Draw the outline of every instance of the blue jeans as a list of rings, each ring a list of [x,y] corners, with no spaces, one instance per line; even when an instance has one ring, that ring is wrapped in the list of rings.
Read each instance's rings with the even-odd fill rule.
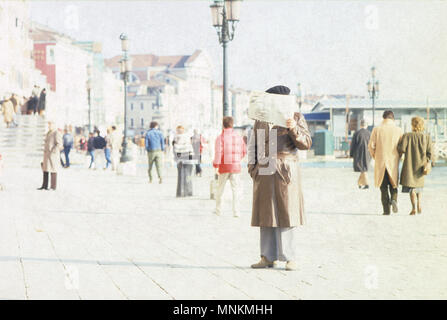
[[[111,149],[109,148],[105,148],[105,157],[107,162],[106,163],[106,168],[110,167],[109,166],[109,164],[113,163],[111,161]]]
[[[71,148],[72,147],[64,147],[64,152],[65,158],[65,162],[64,166],[67,167],[69,167],[70,166],[69,155]]]
[[[89,169],[91,168],[93,163],[94,163],[94,150],[90,150],[92,151],[88,151],[89,154],[91,158],[91,163],[90,161]]]

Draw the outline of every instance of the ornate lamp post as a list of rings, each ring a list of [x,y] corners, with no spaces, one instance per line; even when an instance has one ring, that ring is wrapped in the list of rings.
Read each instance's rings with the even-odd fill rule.
[[[88,108],[89,106],[88,113],[88,127],[89,133],[92,132],[91,110],[91,91],[92,87],[91,70],[91,65],[87,65],[87,76],[88,76],[86,85],[87,89],[88,97]]]
[[[227,43],[233,40],[235,30],[240,14],[240,4],[242,0],[214,0],[214,3],[209,7],[211,8],[212,22],[217,31],[219,42],[223,48],[223,116],[229,116],[230,112],[228,98],[228,86],[227,63],[228,65],[227,56]]]
[[[122,50],[124,55],[120,61],[120,70],[121,74],[124,84],[124,135],[122,147],[122,154],[120,160],[121,163],[127,162],[132,160],[130,155],[128,155],[127,144],[127,87],[127,83],[131,68],[132,70],[130,57],[128,56],[129,42],[127,35],[121,33],[120,37]]]
[[[375,68],[374,65],[371,69],[371,78],[367,83],[367,87],[370,99],[371,99],[372,103],[372,111],[373,119],[372,126],[374,129],[375,123],[375,101],[378,97],[379,91],[379,83],[380,82],[375,79]]]
[[[297,100],[299,107],[299,112],[301,112],[302,101],[303,101],[301,85],[299,82],[297,85],[297,92],[296,94]]]

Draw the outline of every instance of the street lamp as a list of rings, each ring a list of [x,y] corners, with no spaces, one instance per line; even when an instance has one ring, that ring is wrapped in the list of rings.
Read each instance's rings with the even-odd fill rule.
[[[124,136],[122,146],[122,154],[120,160],[121,163],[127,162],[132,160],[131,156],[128,154],[127,145],[127,83],[130,72],[132,68],[131,64],[131,60],[128,55],[129,47],[129,39],[124,33],[120,35],[121,45],[122,50],[123,54],[122,58],[120,61],[120,71],[124,84]]]
[[[89,106],[88,113],[88,127],[89,133],[92,132],[91,110],[91,97],[92,81],[91,77],[92,69],[91,65],[87,65],[87,82],[86,84],[88,96],[88,108]]]
[[[297,85],[297,92],[296,94],[297,100],[299,107],[299,112],[301,112],[302,101],[303,99],[302,94],[302,90],[301,85],[299,82]]]
[[[219,42],[223,48],[223,116],[229,116],[230,114],[228,98],[228,87],[227,64],[227,43],[233,40],[235,30],[240,14],[240,4],[242,0],[215,0],[213,4],[209,7],[211,8],[212,23],[217,31]],[[231,23],[231,29],[229,28]]]
[[[370,99],[371,99],[372,103],[372,107],[373,119],[372,126],[374,129],[375,123],[375,101],[378,97],[379,91],[379,83],[380,82],[375,79],[375,68],[374,65],[371,69],[371,78],[367,83],[367,87]]]

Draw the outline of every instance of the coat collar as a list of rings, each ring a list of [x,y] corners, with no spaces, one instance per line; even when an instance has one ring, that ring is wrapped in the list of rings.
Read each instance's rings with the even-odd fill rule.
[[[382,123],[384,125],[394,124],[394,120],[392,119],[384,119]]]

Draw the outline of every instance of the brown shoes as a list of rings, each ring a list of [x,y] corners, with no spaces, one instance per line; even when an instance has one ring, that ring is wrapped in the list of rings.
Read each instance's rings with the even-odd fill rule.
[[[260,261],[258,263],[251,265],[251,268],[257,269],[268,268],[273,268],[273,267],[278,265],[277,261],[273,262],[268,260],[268,259],[263,256],[262,256]],[[285,268],[286,271],[295,271],[297,268],[297,266],[295,262],[293,261],[287,261]]]
[[[268,259],[263,256],[262,256],[260,261],[258,263],[251,265],[251,268],[257,269],[266,268],[272,268],[273,266],[273,262],[269,261]]]
[[[293,261],[287,261],[285,268],[286,271],[295,271],[297,268],[297,266],[295,262]]]

